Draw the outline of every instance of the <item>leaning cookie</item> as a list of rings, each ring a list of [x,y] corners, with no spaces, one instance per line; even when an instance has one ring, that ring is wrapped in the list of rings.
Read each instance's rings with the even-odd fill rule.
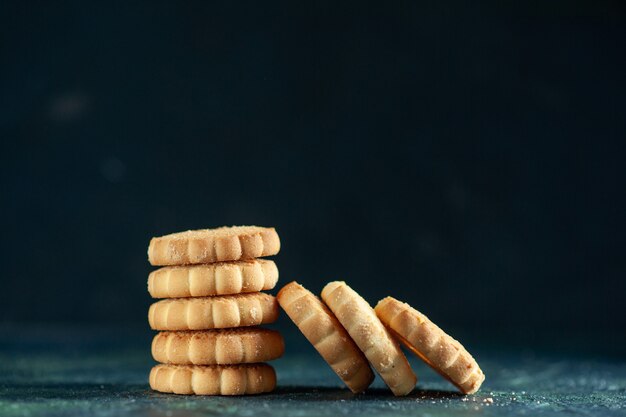
[[[153,298],[163,298],[196,297],[256,292],[274,288],[278,280],[278,270],[274,261],[259,259],[252,260],[185,266],[171,266],[158,269],[150,273],[148,280],[148,291]]]
[[[280,251],[280,240],[274,228],[267,228],[255,226],[233,226],[213,229],[193,230],[152,238],[148,251],[149,262],[154,266],[201,264],[225,261],[236,261],[274,255]]]
[[[278,305],[274,296],[263,293],[251,293],[226,296],[166,299],[156,302],[150,306],[148,315],[150,327],[155,330],[198,330],[252,326],[274,322],[278,316]]]
[[[406,346],[435,370],[458,388],[462,392],[466,394],[475,393],[480,387],[485,378],[484,374],[474,359],[460,343],[448,335],[425,316],[407,304],[390,297],[386,297],[379,302],[374,310],[380,319]]]
[[[344,282],[335,281],[326,285],[322,292],[322,298],[378,373],[396,396],[402,396],[411,392],[415,386],[417,379],[404,355],[385,327],[378,318],[369,304],[357,293]]]
[[[152,344],[152,356],[158,362],[167,364],[188,365],[205,365],[255,363],[269,361],[279,358],[284,352],[284,343],[283,338],[279,332],[272,330],[254,327],[254,328],[219,329],[215,330],[195,331],[161,332],[154,337]]]
[[[374,379],[374,375],[365,357],[333,314],[316,296],[294,281],[283,287],[277,295],[278,302],[291,319],[335,372],[354,393],[362,392],[369,386]]]
[[[276,377],[274,369],[270,366],[265,364],[252,364],[248,365],[183,366],[179,365],[156,365],[150,372],[149,382],[152,389],[158,392],[192,395],[242,395],[266,393],[274,390],[276,383]]]

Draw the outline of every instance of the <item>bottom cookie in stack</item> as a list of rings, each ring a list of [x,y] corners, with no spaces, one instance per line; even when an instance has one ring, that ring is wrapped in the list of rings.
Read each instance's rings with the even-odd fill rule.
[[[255,363],[256,364],[199,366],[191,365],[157,365],[152,368],[149,379],[150,385],[153,390],[167,393],[205,395],[245,395],[265,393],[273,391],[276,385],[276,375],[274,369],[267,364]]]

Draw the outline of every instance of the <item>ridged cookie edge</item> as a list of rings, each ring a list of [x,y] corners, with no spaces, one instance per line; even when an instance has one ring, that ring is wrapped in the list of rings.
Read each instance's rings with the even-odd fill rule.
[[[253,326],[275,322],[278,317],[278,304],[273,296],[263,293],[250,293],[225,296],[163,299],[152,304],[149,309],[148,316],[150,327],[154,330],[167,330],[171,331],[188,330],[202,330]]]
[[[278,302],[285,312],[333,370],[342,380],[352,392],[357,393],[364,391],[374,379],[374,375],[364,355],[359,349],[349,335],[330,310],[312,293],[294,281],[283,287],[277,295]]]
[[[261,259],[254,260],[221,262],[210,264],[175,266],[166,266],[151,272],[148,279],[148,291],[153,298],[168,298],[197,297],[221,295],[229,295],[255,292],[273,289],[277,283],[279,274],[278,269],[273,261]]]
[[[322,298],[328,307],[329,307],[374,368],[396,396],[406,395],[413,390],[417,382],[417,378],[406,358],[398,345],[378,318],[370,305],[355,291],[342,281],[335,281],[327,284],[322,291]]]
[[[195,366],[165,365],[161,364],[153,367],[150,372],[149,381],[150,386],[153,390],[165,393],[170,393],[186,395],[225,395],[225,396],[258,394],[270,392],[276,388],[276,375],[274,369],[266,364],[238,365]]]
[[[447,334],[424,315],[409,305],[391,297],[386,297],[377,304],[375,311],[380,319],[406,346],[431,367],[465,394],[471,394],[477,392],[486,377],[478,364],[469,352],[456,340]]]
[[[187,365],[217,365],[255,363],[273,360],[282,356],[284,352],[284,341],[282,335],[277,331],[261,328],[246,328],[210,330],[200,331],[166,331],[158,333],[153,339],[152,346],[152,356],[158,362],[166,364]]]
[[[213,229],[195,230],[156,237],[151,239],[148,250],[148,261],[154,266],[186,265],[193,264],[202,264],[226,261],[235,261],[275,255],[280,251],[280,240],[274,228],[267,228],[255,226],[235,226]]]

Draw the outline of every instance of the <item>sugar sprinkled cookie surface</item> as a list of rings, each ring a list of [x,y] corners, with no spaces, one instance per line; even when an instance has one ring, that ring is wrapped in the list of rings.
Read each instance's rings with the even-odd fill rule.
[[[416,384],[417,379],[404,355],[398,345],[378,318],[370,305],[357,293],[344,282],[336,281],[327,284],[322,291],[322,298],[378,373],[396,396],[406,395],[412,391]]]
[[[277,296],[278,301],[281,306],[296,325],[335,372],[354,393],[362,392],[369,386],[374,379],[374,375],[365,357],[331,311],[312,293],[294,281],[288,284],[281,289]]]
[[[465,394],[475,393],[480,387],[485,378],[484,374],[474,359],[460,343],[447,334],[421,313],[407,304],[399,301],[392,297],[386,297],[377,304],[375,311],[381,320],[406,346],[440,374],[447,379]]]
[[[148,250],[148,258],[150,263],[155,266],[162,266],[200,264],[228,261],[242,260],[274,255],[280,251],[280,240],[274,228],[270,228],[255,226],[232,226],[212,229],[193,230],[152,238]]]

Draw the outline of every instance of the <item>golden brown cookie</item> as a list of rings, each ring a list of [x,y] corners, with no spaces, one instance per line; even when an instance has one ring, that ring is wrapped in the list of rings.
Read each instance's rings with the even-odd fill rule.
[[[396,396],[402,396],[411,392],[415,386],[417,379],[404,355],[385,327],[378,318],[369,304],[357,293],[344,282],[336,281],[327,284],[322,291],[322,298],[382,378]]]
[[[197,265],[164,267],[151,272],[148,279],[148,291],[153,298],[164,298],[195,297],[233,294],[255,292],[274,288],[278,280],[278,269],[273,261],[260,259]]]
[[[294,281],[286,285],[279,291],[277,298],[280,305],[296,325],[335,372],[354,393],[362,392],[369,386],[374,379],[374,375],[365,357],[333,314],[316,296]]]
[[[435,370],[465,394],[475,393],[480,387],[485,378],[484,374],[474,359],[460,343],[448,335],[425,316],[407,304],[390,297],[386,297],[379,302],[374,310],[382,322],[412,351]]]
[[[197,331],[163,332],[159,333],[154,337],[152,344],[152,356],[158,362],[166,364],[189,365],[207,365],[252,363],[269,361],[280,357],[284,352],[284,341],[280,333],[272,330],[254,327],[233,329]]]
[[[149,262],[154,266],[176,265],[199,264],[250,259],[278,254],[280,247],[280,240],[274,228],[267,228],[255,226],[233,226],[213,229],[194,230],[171,234],[160,237],[152,238],[148,251]]]
[[[156,302],[150,306],[148,317],[151,328],[157,330],[198,330],[252,326],[274,322],[278,316],[278,305],[274,296],[263,293],[250,293],[226,296],[187,298],[166,299]]]
[[[203,366],[175,365],[157,365],[152,368],[149,379],[150,386],[153,390],[166,393],[205,395],[243,395],[265,393],[274,390],[276,383],[276,377],[274,369],[266,364],[250,364],[246,365],[225,365]]]

